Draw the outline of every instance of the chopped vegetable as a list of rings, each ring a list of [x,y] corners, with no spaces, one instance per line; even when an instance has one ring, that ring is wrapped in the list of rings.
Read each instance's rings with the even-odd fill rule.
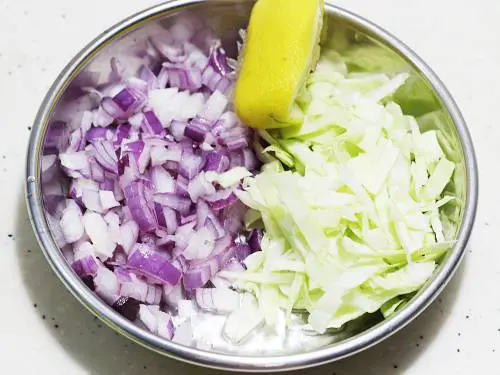
[[[324,0],[259,0],[253,8],[241,56],[240,74],[235,89],[235,105],[238,114],[247,125],[256,128],[268,128],[283,127],[292,122],[300,122],[303,117],[302,110],[295,104],[295,100],[301,91],[308,74],[313,70],[319,55],[319,44],[323,22]]]
[[[50,145],[57,154],[45,158],[44,178],[52,178],[58,165],[71,180],[69,199],[54,200],[52,223],[58,221],[58,243],[69,248],[72,268],[102,298],[130,320],[138,320],[152,332],[169,339],[173,337],[175,328],[169,314],[177,309],[179,302],[189,294],[195,294],[200,309],[222,313],[240,308],[240,294],[228,289],[208,289],[206,284],[235,257],[242,260],[253,251],[246,242],[251,233],[242,226],[246,208],[239,203],[234,191],[240,190],[242,179],[253,175],[260,165],[250,146],[254,133],[244,126],[232,110],[231,93],[234,80],[220,41],[214,40],[208,57],[188,39],[175,44],[166,43],[158,36],[148,41],[155,52],[160,72],[156,74],[144,64],[135,75],[125,71],[117,59],[112,59],[110,81],[104,85],[87,89],[101,101],[93,111],[84,111],[79,126],[68,135],[64,126],[54,127]],[[189,328],[175,337],[177,341],[189,341]]]
[[[266,233],[260,242],[261,251],[253,254],[245,260],[247,271],[243,273],[221,272],[223,276],[233,280],[239,288],[254,292],[259,298],[259,309],[269,325],[274,325],[276,309],[284,309],[289,317],[294,309],[306,309],[309,313],[308,323],[316,332],[323,333],[330,328],[340,328],[347,322],[385,307],[385,315],[396,309],[397,305],[385,305],[399,296],[417,291],[432,275],[439,257],[451,244],[444,236],[437,209],[453,197],[442,197],[445,186],[450,182],[455,165],[445,157],[434,131],[421,132],[414,118],[405,115],[391,98],[409,77],[405,73],[392,76],[379,73],[351,76],[339,55],[325,53],[308,81],[305,95],[310,99],[304,108],[305,118],[302,125],[277,131],[259,133],[272,147],[267,149],[289,168],[264,168],[262,174],[244,178],[244,191],[236,195],[252,209],[256,218],[262,218]]]
[[[223,314],[230,313],[240,308],[240,294],[227,288],[209,288],[205,289],[196,289],[196,299],[198,306],[204,310]]]
[[[223,329],[224,334],[233,344],[240,344],[264,321],[264,317],[260,309],[253,306],[246,306],[230,314],[227,319]]]

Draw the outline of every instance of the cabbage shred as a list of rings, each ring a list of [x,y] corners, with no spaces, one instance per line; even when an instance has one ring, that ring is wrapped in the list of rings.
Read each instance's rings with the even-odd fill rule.
[[[266,323],[272,326],[280,310],[284,310],[288,318],[293,311],[307,311],[309,326],[320,334],[331,328],[340,328],[346,323],[365,314],[380,310],[386,318],[403,306],[409,299],[432,275],[439,261],[454,242],[444,234],[439,209],[454,198],[443,193],[454,172],[455,165],[447,159],[438,141],[438,133],[433,130],[421,132],[415,118],[404,114],[400,106],[394,101],[395,93],[409,80],[409,74],[384,72],[349,72],[347,58],[330,49],[323,53],[315,72],[310,75],[305,88],[297,100],[297,106],[303,114],[302,125],[278,130],[259,132],[266,145],[258,144],[257,149],[267,163],[260,174],[244,178],[243,191],[236,191],[239,198],[252,209],[251,226],[261,225],[266,229],[260,252],[252,255],[246,260],[247,272],[227,274],[238,288],[254,293]]]

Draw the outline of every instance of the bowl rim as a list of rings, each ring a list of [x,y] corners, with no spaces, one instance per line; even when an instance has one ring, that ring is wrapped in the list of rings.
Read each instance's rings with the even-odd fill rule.
[[[326,0],[325,11],[331,13],[366,33],[375,37],[407,60],[432,86],[442,103],[447,109],[457,131],[465,158],[466,180],[466,200],[461,228],[453,251],[427,286],[417,294],[407,306],[388,320],[383,321],[363,332],[333,345],[303,353],[268,356],[248,356],[210,352],[189,347],[161,338],[137,326],[123,317],[89,290],[73,271],[52,238],[43,208],[40,182],[37,177],[40,173],[39,166],[42,143],[49,117],[69,81],[81,67],[103,47],[139,24],[180,8],[205,2],[207,0],[169,0],[135,14],[109,28],[80,51],[60,73],[44,98],[34,122],[28,147],[26,173],[26,197],[30,219],[40,246],[51,267],[71,293],[90,311],[113,329],[143,346],[157,352],[189,363],[222,370],[232,370],[255,372],[295,370],[319,365],[341,359],[371,347],[404,327],[419,315],[439,294],[451,278],[465,255],[466,245],[472,230],[477,209],[478,193],[478,174],[475,154],[470,135],[464,120],[454,100],[442,82],[426,63],[406,45],[384,29],[362,17],[332,4],[330,0]]]

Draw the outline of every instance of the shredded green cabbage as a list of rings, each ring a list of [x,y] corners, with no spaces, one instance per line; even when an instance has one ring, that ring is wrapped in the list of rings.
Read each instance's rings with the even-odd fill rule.
[[[439,209],[455,198],[444,192],[454,173],[455,165],[447,159],[439,141],[439,134],[433,130],[421,132],[416,120],[394,100],[404,92],[415,92],[418,88],[408,73],[396,73],[394,64],[388,69],[382,69],[390,59],[377,48],[350,50],[343,56],[332,50],[323,53],[315,72],[310,75],[305,89],[296,102],[304,116],[300,125],[279,130],[259,131],[259,135],[269,145],[258,149],[267,163],[261,173],[253,177],[239,170],[218,178],[229,183],[244,176],[243,191],[236,190],[238,197],[251,208],[245,220],[247,227],[259,222],[266,228],[260,251],[246,259],[247,271],[243,273],[224,273],[224,277],[233,279],[238,287],[255,294],[266,323],[272,325],[280,308],[290,317],[292,310],[305,310],[309,313],[308,324],[320,334],[331,328],[339,328],[349,321],[380,310],[386,318],[405,305],[411,297],[431,276],[440,260],[454,242],[445,235]],[[433,110],[432,101],[425,93],[422,100]],[[379,64],[369,71],[367,64]]]

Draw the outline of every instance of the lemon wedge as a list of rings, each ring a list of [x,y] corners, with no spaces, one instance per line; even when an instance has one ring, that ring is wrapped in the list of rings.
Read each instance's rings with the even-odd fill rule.
[[[301,123],[303,115],[295,100],[305,83],[306,78],[317,62],[320,50],[319,45],[323,21],[324,0],[259,0],[253,8],[240,61],[240,74],[236,84],[234,101],[237,114],[248,125],[255,128],[279,128]]]

